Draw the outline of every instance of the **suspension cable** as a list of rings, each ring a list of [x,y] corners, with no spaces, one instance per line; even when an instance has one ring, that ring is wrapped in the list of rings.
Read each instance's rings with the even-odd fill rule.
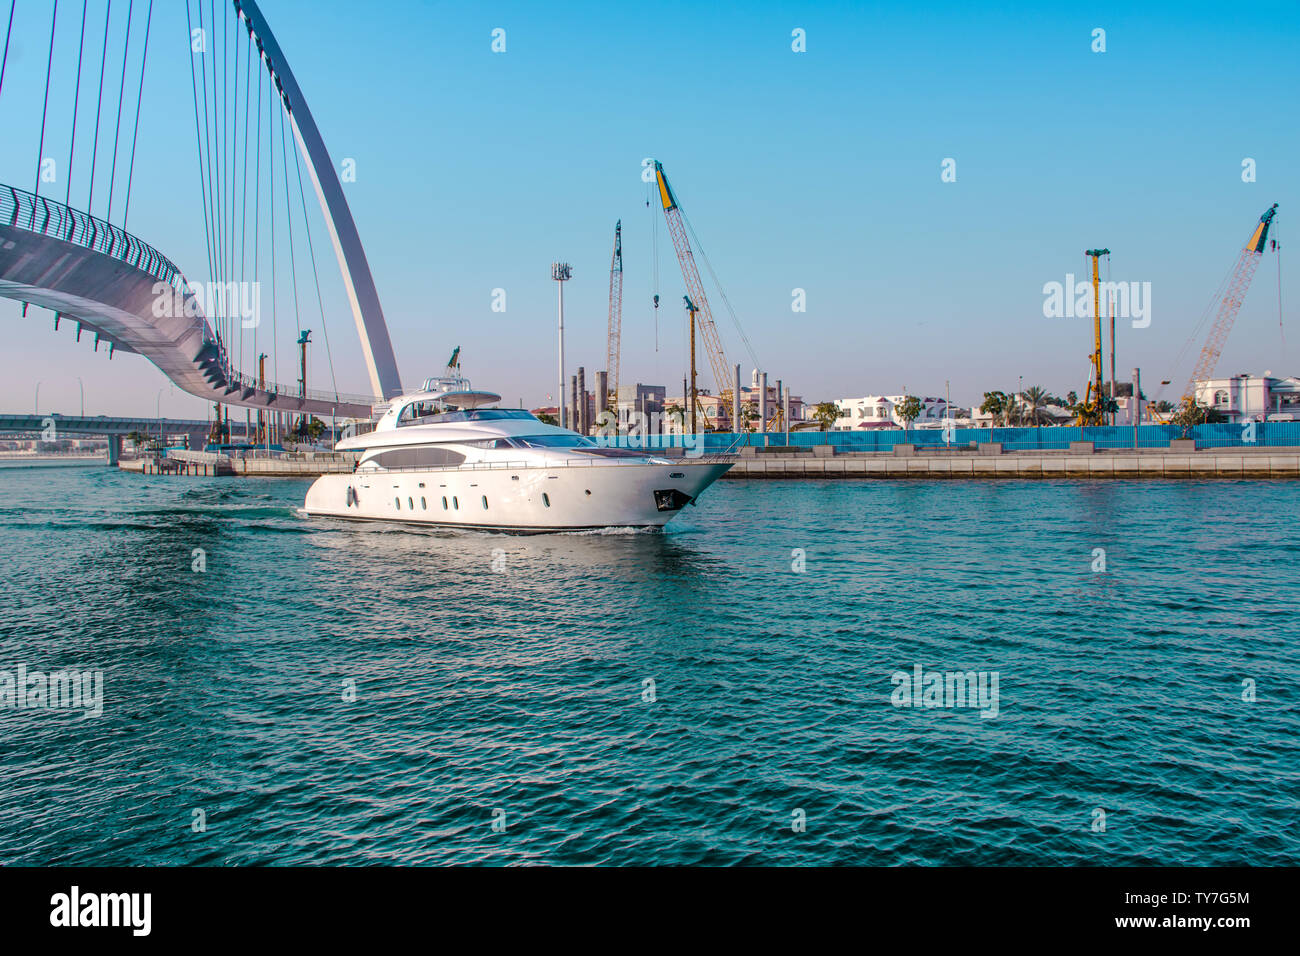
[[[70,205],[70,196],[72,177],[76,130],[79,102],[79,91],[82,68],[88,0],[83,0],[83,14],[81,24],[74,102],[68,164],[65,173],[66,186],[65,205]]]
[[[301,172],[301,166],[297,148],[294,152],[296,170],[303,213],[304,227],[306,234],[320,314],[332,384],[336,399],[338,394],[337,380],[333,363],[328,331],[328,326],[324,311],[322,294],[309,221]]]
[[[125,231],[127,227],[127,216],[129,212],[129,204],[138,135],[139,123],[142,101],[143,86],[147,61],[148,45],[151,23],[153,0],[150,0],[146,25],[146,30],[141,67],[141,77],[137,100],[137,107],[132,142],[131,155],[128,173],[126,196],[122,227]]]
[[[195,112],[196,148],[198,159],[200,182],[200,195],[205,221],[205,244],[207,248],[209,273],[213,274],[214,266],[212,255],[211,230],[206,185],[207,181],[204,170],[204,158],[203,139],[200,129],[199,117],[198,76],[194,64],[194,52],[191,45],[190,60],[193,100]],[[190,11],[189,0],[186,0],[187,26],[188,35],[193,38],[193,22]],[[201,3],[198,7],[201,18]],[[202,25],[199,32],[202,36]]]
[[[104,34],[101,55],[101,69],[98,89],[94,139],[92,149],[92,159],[90,169],[90,181],[87,205],[87,213],[93,215],[93,191],[97,160],[97,149],[102,107],[103,80],[105,76],[106,54],[111,16],[111,0],[107,1]],[[187,1],[187,17],[188,15],[188,0]]]
[[[243,284],[247,279],[246,265],[246,220],[248,191],[247,186],[248,133],[252,86],[252,40],[249,34],[246,45],[245,120],[244,127],[244,142],[242,170],[242,187],[240,235],[240,280]],[[241,365],[243,360],[244,337],[243,332],[246,322],[241,320],[239,348]]]
[[[0,59],[0,92],[2,92],[3,86],[3,82],[12,29],[16,0],[11,0],[11,8],[8,20],[3,56]]]
[[[206,158],[206,171],[204,175],[205,207],[208,211],[208,233],[206,237],[209,257],[209,270],[214,279],[218,277],[219,263],[216,252],[217,242],[216,212],[214,199],[213,168],[210,121],[208,102],[207,72],[206,59],[208,50],[207,35],[203,20],[202,0],[196,0],[200,33],[203,43],[203,55],[200,60],[199,78],[201,82],[203,97],[203,119],[202,128],[203,146],[201,150],[201,169]],[[213,317],[220,345],[221,341],[219,315]],[[207,303],[207,307],[211,309],[211,303]]]
[[[285,136],[284,109],[282,103],[282,108],[279,112],[280,120],[280,126],[282,161],[284,168],[284,188],[290,257],[290,264],[291,278],[294,300],[295,323],[300,339],[302,332],[300,317],[298,287],[296,279],[296,259],[293,235],[292,214],[292,208],[289,197],[289,182],[287,174],[287,148]]]
[[[54,0],[49,51],[47,63],[47,71],[40,139],[37,158],[34,196],[39,196],[41,166],[48,108],[49,92],[56,24],[57,24],[57,0]],[[32,219],[34,225],[35,204],[33,204]]]
[[[114,140],[113,155],[110,173],[110,182],[107,212],[105,217],[111,224],[111,210],[115,181],[115,173],[121,127],[120,123],[122,110],[127,64],[127,60],[129,56],[129,41],[132,18],[133,0],[129,0],[127,19],[127,25],[124,49],[124,55],[119,92],[119,99]]]
[[[252,355],[260,370],[261,365],[258,347],[258,331],[260,324],[260,286],[259,282],[260,260],[260,171],[262,112],[261,56],[259,51],[258,88],[258,103],[256,137],[255,182],[254,208],[255,214],[253,267],[254,287],[258,289],[258,320],[253,327],[253,346]],[[251,51],[252,36],[250,30],[250,53]]]
[[[273,103],[274,91],[270,89],[271,78],[268,71],[268,168],[269,178],[270,248],[272,292],[272,352],[274,381],[279,381],[278,368],[278,302],[276,282],[275,231],[276,209],[274,187],[274,174],[275,170],[274,157],[274,122],[272,118],[274,107]]]

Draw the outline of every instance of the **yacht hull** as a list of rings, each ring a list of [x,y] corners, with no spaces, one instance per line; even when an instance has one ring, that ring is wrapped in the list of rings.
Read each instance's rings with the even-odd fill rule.
[[[688,460],[668,464],[607,462],[545,466],[533,465],[357,472],[348,475],[328,474],[316,479],[306,495],[305,510],[309,515],[358,520],[371,520],[513,532],[536,533],[587,530],[614,527],[662,527],[732,466],[730,462],[696,462]]]

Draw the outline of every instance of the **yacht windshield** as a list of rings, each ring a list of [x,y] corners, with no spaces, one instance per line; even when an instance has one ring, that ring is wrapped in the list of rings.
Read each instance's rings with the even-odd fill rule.
[[[438,413],[428,406],[411,405],[404,409],[398,421],[398,425],[478,421],[485,421],[511,419],[536,420],[530,412],[522,409],[512,409],[490,408],[446,411]]]
[[[585,437],[577,435],[547,434],[549,435],[518,436],[512,440],[523,447],[542,448],[578,448],[597,447],[595,442]]]

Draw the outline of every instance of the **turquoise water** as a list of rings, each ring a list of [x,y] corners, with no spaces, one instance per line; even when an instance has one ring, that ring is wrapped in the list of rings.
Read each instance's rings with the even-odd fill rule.
[[[1297,645],[1300,482],[720,482],[664,532],[512,537],[336,523],[299,516],[306,481],[135,477],[107,469],[11,471],[0,477],[0,670],[102,669],[103,715],[34,708],[0,709],[0,864],[602,863],[611,864],[1294,864],[1300,861],[1300,654]],[[997,672],[997,716],[971,708],[895,707],[893,674],[923,670]]]

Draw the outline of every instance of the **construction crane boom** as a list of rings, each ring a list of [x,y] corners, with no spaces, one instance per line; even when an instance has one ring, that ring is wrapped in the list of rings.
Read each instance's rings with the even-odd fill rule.
[[[1261,217],[1252,234],[1239,256],[1217,314],[1195,368],[1182,396],[1182,404],[1187,407],[1195,403],[1196,382],[1208,379],[1216,367],[1229,334],[1262,256],[1269,229],[1277,209],[1275,202]]]
[[[693,306],[694,317],[709,359],[718,395],[725,402],[732,392],[731,373],[692,252],[681,210],[663,171],[662,163],[656,161],[654,165],[659,193],[666,221],[678,258],[687,292],[687,297]]]
[[[621,219],[616,226],[610,274],[607,345],[607,355],[608,393],[617,408],[617,402],[621,345],[621,328],[623,265],[621,243]]]

